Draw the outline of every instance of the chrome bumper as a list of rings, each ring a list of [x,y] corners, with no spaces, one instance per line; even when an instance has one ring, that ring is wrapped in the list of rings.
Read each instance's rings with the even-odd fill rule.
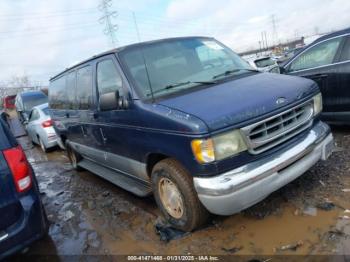
[[[205,207],[212,213],[220,215],[230,215],[238,212],[251,206],[265,198],[270,194],[298,177],[308,170],[317,162],[321,159],[326,160],[332,151],[333,145],[333,137],[328,126],[324,122],[319,122],[311,129],[306,137],[293,147],[283,152],[278,152],[267,157],[232,170],[217,176],[208,178],[198,177],[194,177],[194,185],[200,200]]]

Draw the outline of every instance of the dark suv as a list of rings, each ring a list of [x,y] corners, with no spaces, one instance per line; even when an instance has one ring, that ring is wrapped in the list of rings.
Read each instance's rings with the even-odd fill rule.
[[[317,82],[320,88],[323,98],[324,109],[321,117],[328,122],[339,123],[349,123],[350,117],[350,33],[350,29],[338,31],[321,37],[300,51],[293,57],[284,63],[281,72],[287,74],[309,78]]]
[[[48,227],[47,219],[41,201],[36,179],[32,169],[27,160],[22,148],[17,143],[4,121],[2,116],[0,119],[0,208],[1,217],[0,222],[0,260],[7,256],[23,249],[36,240],[42,237],[46,234]]]
[[[72,165],[77,168],[84,168],[139,196],[154,194],[157,204],[168,221],[176,228],[190,231],[204,223],[208,216],[208,211],[215,214],[228,215],[238,212],[256,203],[305,172],[319,160],[327,158],[332,150],[333,140],[329,127],[318,119],[322,108],[322,98],[316,83],[307,79],[255,71],[235,53],[213,38],[199,37],[167,39],[136,44],[112,50],[82,62],[52,78],[49,90],[49,101],[55,126],[66,146]]]

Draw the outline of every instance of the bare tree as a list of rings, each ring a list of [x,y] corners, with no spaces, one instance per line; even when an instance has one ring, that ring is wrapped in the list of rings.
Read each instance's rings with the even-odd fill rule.
[[[22,75],[13,75],[8,83],[8,86],[11,87],[22,88],[31,87],[32,83],[31,85],[30,77],[28,75],[24,74]]]

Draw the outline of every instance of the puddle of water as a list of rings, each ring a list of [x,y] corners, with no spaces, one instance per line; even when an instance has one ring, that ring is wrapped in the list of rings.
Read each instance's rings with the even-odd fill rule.
[[[295,251],[284,251],[280,254],[307,254],[311,252],[314,244],[318,243],[321,235],[327,232],[331,226],[336,221],[338,214],[338,210],[328,211],[319,211],[317,216],[313,217],[307,216],[294,216],[294,207],[286,206],[281,216],[272,215],[260,220],[252,218],[248,218],[242,215],[237,215],[226,218],[222,223],[219,228],[213,226],[196,232],[187,237],[166,244],[159,241],[159,236],[155,233],[152,219],[147,223],[141,221],[148,218],[137,216],[129,216],[129,220],[134,220],[127,228],[103,228],[97,219],[90,221],[95,229],[101,235],[104,246],[107,246],[111,254],[139,254],[150,253],[173,254],[203,254],[203,246],[206,245],[206,253],[215,254],[227,254],[224,249],[229,250],[238,246],[243,248],[236,254],[253,255],[251,254],[268,255],[275,254],[275,248],[285,245],[302,242],[302,245]],[[139,229],[139,237],[136,236]]]

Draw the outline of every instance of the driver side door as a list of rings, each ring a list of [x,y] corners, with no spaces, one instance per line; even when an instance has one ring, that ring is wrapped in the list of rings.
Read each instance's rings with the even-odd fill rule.
[[[285,66],[285,70],[286,74],[304,77],[314,80],[320,88],[323,98],[323,112],[338,112],[343,110],[350,111],[350,105],[342,105],[341,101],[344,94],[344,91],[340,85],[338,85],[339,69],[339,65],[337,61],[340,55],[341,48],[344,43],[344,37],[340,36],[339,37],[331,38],[320,42],[310,47],[301,53]]]

